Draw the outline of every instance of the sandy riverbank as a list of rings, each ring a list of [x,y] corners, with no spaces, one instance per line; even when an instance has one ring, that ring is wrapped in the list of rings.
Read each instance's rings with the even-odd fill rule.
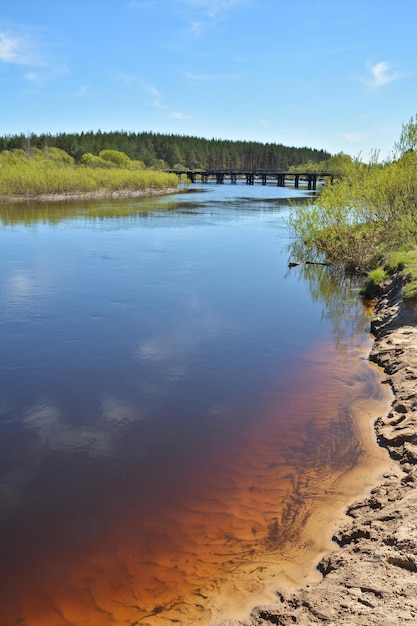
[[[395,462],[391,471],[384,473],[379,484],[371,491],[367,498],[351,505],[333,538],[335,548],[317,564],[322,579],[297,591],[277,590],[275,603],[255,608],[248,620],[228,620],[222,626],[267,626],[271,624],[308,626],[318,624],[333,626],[363,625],[392,626],[400,624],[417,624],[417,303],[405,303],[401,297],[401,281],[394,279],[379,298],[371,328],[376,338],[369,358],[380,365],[386,373],[385,383],[393,388],[394,398],[389,415],[377,419],[375,429],[379,444],[386,449]]]
[[[119,199],[137,198],[160,195],[165,195],[183,192],[184,190],[178,187],[170,188],[150,188],[141,190],[123,189],[116,190],[102,189],[89,192],[72,192],[32,195],[27,195],[8,197],[0,197],[0,203],[39,202],[54,202],[84,200]]]

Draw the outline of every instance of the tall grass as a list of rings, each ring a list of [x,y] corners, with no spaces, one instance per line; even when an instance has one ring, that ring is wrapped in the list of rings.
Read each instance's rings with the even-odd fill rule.
[[[36,149],[30,156],[22,151],[3,151],[0,155],[0,199],[17,198],[34,198],[38,196],[64,194],[83,194],[95,192],[140,191],[169,188],[174,188],[178,186],[178,179],[176,175],[158,171],[130,167],[130,163],[124,162],[122,167],[90,167],[84,164],[76,165],[71,157],[64,152],[55,148],[41,151]]]

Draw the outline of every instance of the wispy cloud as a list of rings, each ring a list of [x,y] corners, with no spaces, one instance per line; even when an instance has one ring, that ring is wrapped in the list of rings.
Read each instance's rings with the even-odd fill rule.
[[[392,66],[388,63],[384,61],[372,65],[368,63],[368,69],[371,75],[371,78],[367,80],[367,84],[373,87],[378,88],[383,86],[400,78],[400,74],[398,72],[392,71]]]
[[[226,17],[230,11],[236,9],[252,2],[254,0],[178,0],[178,4],[186,8],[185,12],[186,18],[190,20],[189,26],[194,37],[198,38],[205,33],[216,29],[219,25]]]
[[[27,72],[24,76],[25,79],[29,82],[38,87],[40,87],[44,85],[45,81],[44,79],[39,73],[31,71],[32,72]]]
[[[192,116],[186,114],[182,112],[174,111],[172,111],[170,115],[171,118],[177,120],[187,120],[192,119]]]
[[[343,132],[339,133],[339,135],[349,142],[358,143],[362,141],[363,141],[366,136],[364,133],[356,132]]]
[[[330,49],[325,52],[325,54],[332,55],[341,54],[346,52],[350,52],[353,50],[363,49],[365,47],[364,44],[353,44],[355,45],[342,46]]]
[[[31,66],[42,65],[41,61],[36,49],[36,45],[28,37],[11,35],[2,31],[0,34],[0,61],[6,63]]]
[[[81,97],[83,96],[90,90],[91,86],[92,85],[87,84],[82,86],[81,86],[75,94],[76,97]]]
[[[146,92],[152,96],[152,102],[153,106],[158,107],[162,107],[163,100],[164,96],[154,85],[146,83],[139,77],[135,75],[122,73],[113,74],[113,78],[124,83],[128,86],[134,88],[139,91]]]
[[[32,31],[23,26],[14,25],[12,29],[0,31],[0,64],[16,65],[27,70],[22,75],[31,90],[40,89],[45,86],[48,82],[68,73],[68,67],[49,55],[47,50],[48,46],[41,40],[36,39],[32,35]]]
[[[149,84],[145,84],[144,87],[147,92],[152,95],[153,99],[153,105],[156,107],[160,107],[162,106],[163,96],[161,92],[154,86]]]
[[[213,75],[207,74],[197,74],[189,71],[185,71],[184,74],[185,78],[195,81],[208,81],[213,79]]]
[[[197,37],[198,37],[202,34],[203,30],[203,25],[201,22],[197,21],[193,21],[191,24],[191,29],[193,34]]]
[[[50,81],[59,78],[59,77],[68,73],[68,68],[65,65],[61,66],[51,67],[45,66],[41,67],[37,72],[32,70],[25,73],[24,76],[25,80],[34,88],[41,88]]]
[[[249,0],[181,0],[182,3],[187,5],[189,8],[202,13],[211,18],[215,18],[231,9],[247,4],[248,4]]]

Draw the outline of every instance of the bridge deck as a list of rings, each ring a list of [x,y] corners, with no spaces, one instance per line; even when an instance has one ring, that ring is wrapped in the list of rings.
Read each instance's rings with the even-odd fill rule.
[[[253,185],[258,178],[265,186],[268,180],[273,179],[277,181],[277,185],[284,187],[288,178],[293,180],[295,188],[298,188],[300,180],[305,180],[309,190],[315,190],[317,185],[317,179],[322,178],[329,177],[333,180],[334,174],[327,172],[320,172],[318,173],[304,172],[272,171],[266,170],[235,170],[205,169],[185,170],[173,169],[168,171],[176,174],[180,176],[185,174],[193,184],[199,177],[203,183],[208,182],[209,178],[215,178],[218,184],[224,183],[225,179],[230,178],[231,184],[236,184],[238,179],[245,179],[247,185]]]

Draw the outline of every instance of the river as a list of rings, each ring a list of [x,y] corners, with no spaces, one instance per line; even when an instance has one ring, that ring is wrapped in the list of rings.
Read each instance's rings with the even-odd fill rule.
[[[330,529],[348,501],[367,488],[384,465],[383,452],[374,444],[371,421],[389,402],[378,370],[366,360],[371,345],[368,308],[359,300],[356,283],[333,268],[306,265],[288,268],[290,242],[286,219],[293,204],[313,197],[311,192],[273,186],[207,183],[176,195],[132,200],[0,206],[0,626],[80,626],[202,624],[246,613],[255,602],[273,597],[276,584],[295,586],[314,573],[315,558],[329,547]]]

